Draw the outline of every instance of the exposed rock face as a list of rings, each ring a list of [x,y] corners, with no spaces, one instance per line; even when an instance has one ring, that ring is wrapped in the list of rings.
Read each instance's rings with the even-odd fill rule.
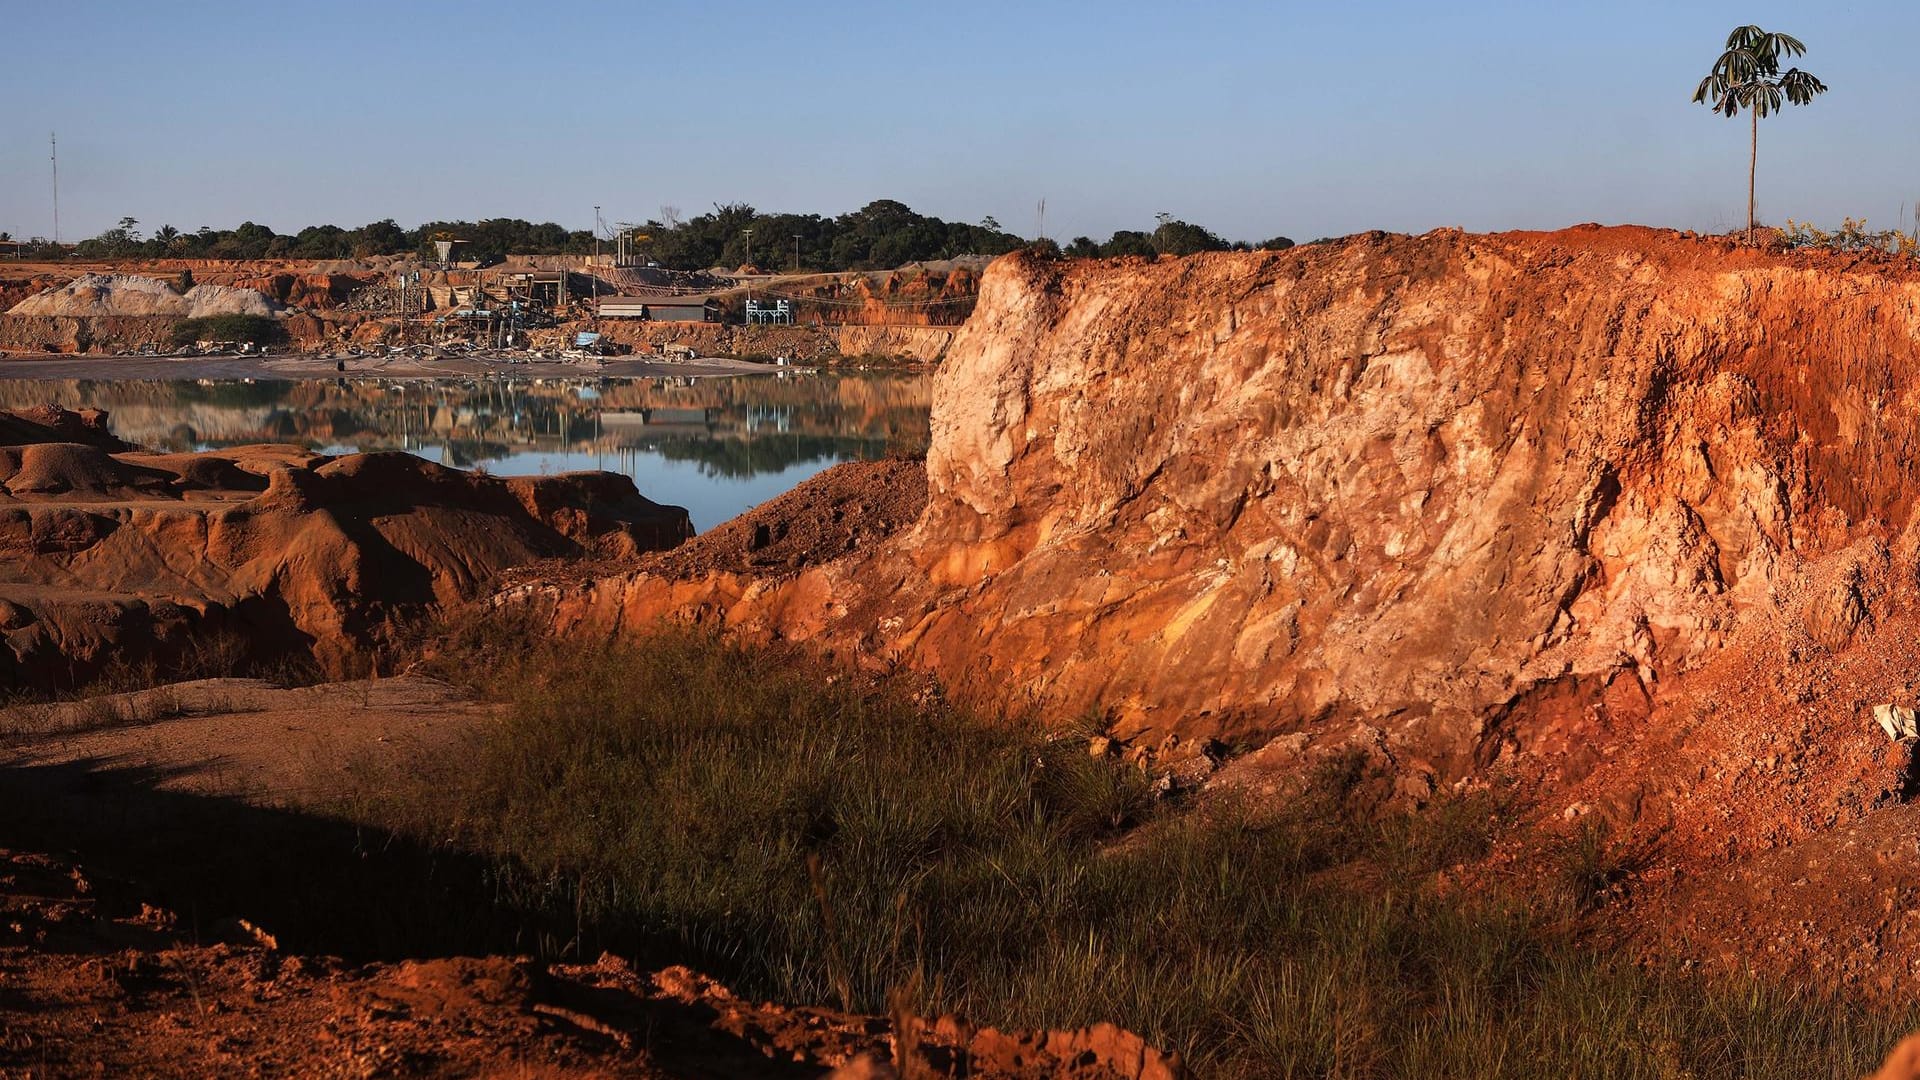
[[[812,639],[936,671],[955,685],[1066,712],[1101,706],[1126,730],[1257,737],[1343,719],[1379,726],[1413,753],[1470,762],[1568,737],[1513,719],[1591,708],[1644,716],[1668,680],[1713,659],[1756,611],[1804,627],[1809,649],[1839,649],[1872,630],[1914,577],[1910,542],[1920,282],[1908,271],[1861,262],[1767,255],[1650,230],[1593,228],[1546,235],[1371,237],[1278,253],[1050,264],[1018,256],[996,262],[936,381],[928,508],[909,532],[779,581],[717,573],[700,591],[638,573],[556,593],[560,626],[632,625],[659,611],[719,616],[744,631]]]
[[[225,631],[261,651],[284,647],[307,648],[330,672],[350,671],[394,641],[406,622],[473,593],[499,571],[539,559],[588,551],[613,556],[672,546],[692,533],[685,511],[641,498],[627,478],[593,473],[504,480],[447,469],[401,453],[364,454],[332,458],[287,446],[258,446],[195,454],[127,453],[105,430],[105,416],[48,411],[0,417],[0,434],[18,444],[0,447],[0,630],[0,686],[46,686],[81,681],[110,660],[166,659],[189,647],[189,639]]]
[[[904,359],[932,363],[940,361],[951,346],[956,328],[944,326],[913,326],[844,324],[836,328],[839,353],[846,357],[875,357]]]
[[[147,343],[168,344],[179,316],[33,316],[0,314],[0,352],[53,353],[75,353],[133,347]]]

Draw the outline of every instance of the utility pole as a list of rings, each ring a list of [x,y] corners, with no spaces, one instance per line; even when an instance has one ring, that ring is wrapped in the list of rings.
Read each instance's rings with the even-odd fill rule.
[[[793,235],[794,245],[794,272],[798,275],[800,268],[800,242],[802,238],[799,234]]]
[[[601,225],[601,207],[597,203],[594,207],[594,257],[591,269],[593,311],[592,312],[592,324],[596,333],[598,328],[598,308],[597,299],[599,248]]]
[[[746,265],[750,270],[752,266],[751,245],[752,228],[748,228],[743,230],[746,246]],[[747,299],[752,300],[750,282],[749,282]]]
[[[53,211],[53,242],[58,247],[60,234],[59,217],[57,150],[57,133],[50,131],[50,147],[52,167]]]

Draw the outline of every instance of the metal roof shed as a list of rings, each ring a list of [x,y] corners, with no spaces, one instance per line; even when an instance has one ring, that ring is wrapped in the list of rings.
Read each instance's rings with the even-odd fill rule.
[[[598,313],[602,318],[635,318],[656,321],[691,322],[720,322],[723,308],[722,301],[710,295],[700,294],[677,296],[624,296],[604,297],[599,300]]]

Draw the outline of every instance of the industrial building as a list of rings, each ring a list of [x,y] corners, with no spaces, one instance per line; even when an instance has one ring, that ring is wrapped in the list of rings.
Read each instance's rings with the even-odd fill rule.
[[[599,298],[598,313],[601,318],[629,318],[665,322],[722,322],[723,304],[718,298],[704,294],[672,296],[613,296]]]

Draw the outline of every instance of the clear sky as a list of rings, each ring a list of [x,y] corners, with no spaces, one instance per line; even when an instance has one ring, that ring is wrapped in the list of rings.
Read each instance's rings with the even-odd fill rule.
[[[1888,228],[1919,199],[1920,5],[1907,0],[1824,3],[1621,2],[1086,2],[542,2],[398,0],[319,3],[0,0],[0,229],[24,236],[52,232],[47,132],[59,131],[62,238],[91,236],[123,215],[187,230],[254,220],[288,232],[308,224],[517,216],[586,228],[598,202],[611,222],[744,200],[763,210],[838,213],[886,196],[951,220],[995,216],[1009,230],[1032,236],[1041,197],[1051,237],[1145,227],[1163,210],[1236,239],[1309,238],[1366,230],[1547,228],[1593,220],[1721,230],[1743,222],[1747,129],[1687,100],[1734,24],[1752,22],[1801,37],[1828,95],[1761,123],[1760,213],[1834,223],[1849,213]]]

